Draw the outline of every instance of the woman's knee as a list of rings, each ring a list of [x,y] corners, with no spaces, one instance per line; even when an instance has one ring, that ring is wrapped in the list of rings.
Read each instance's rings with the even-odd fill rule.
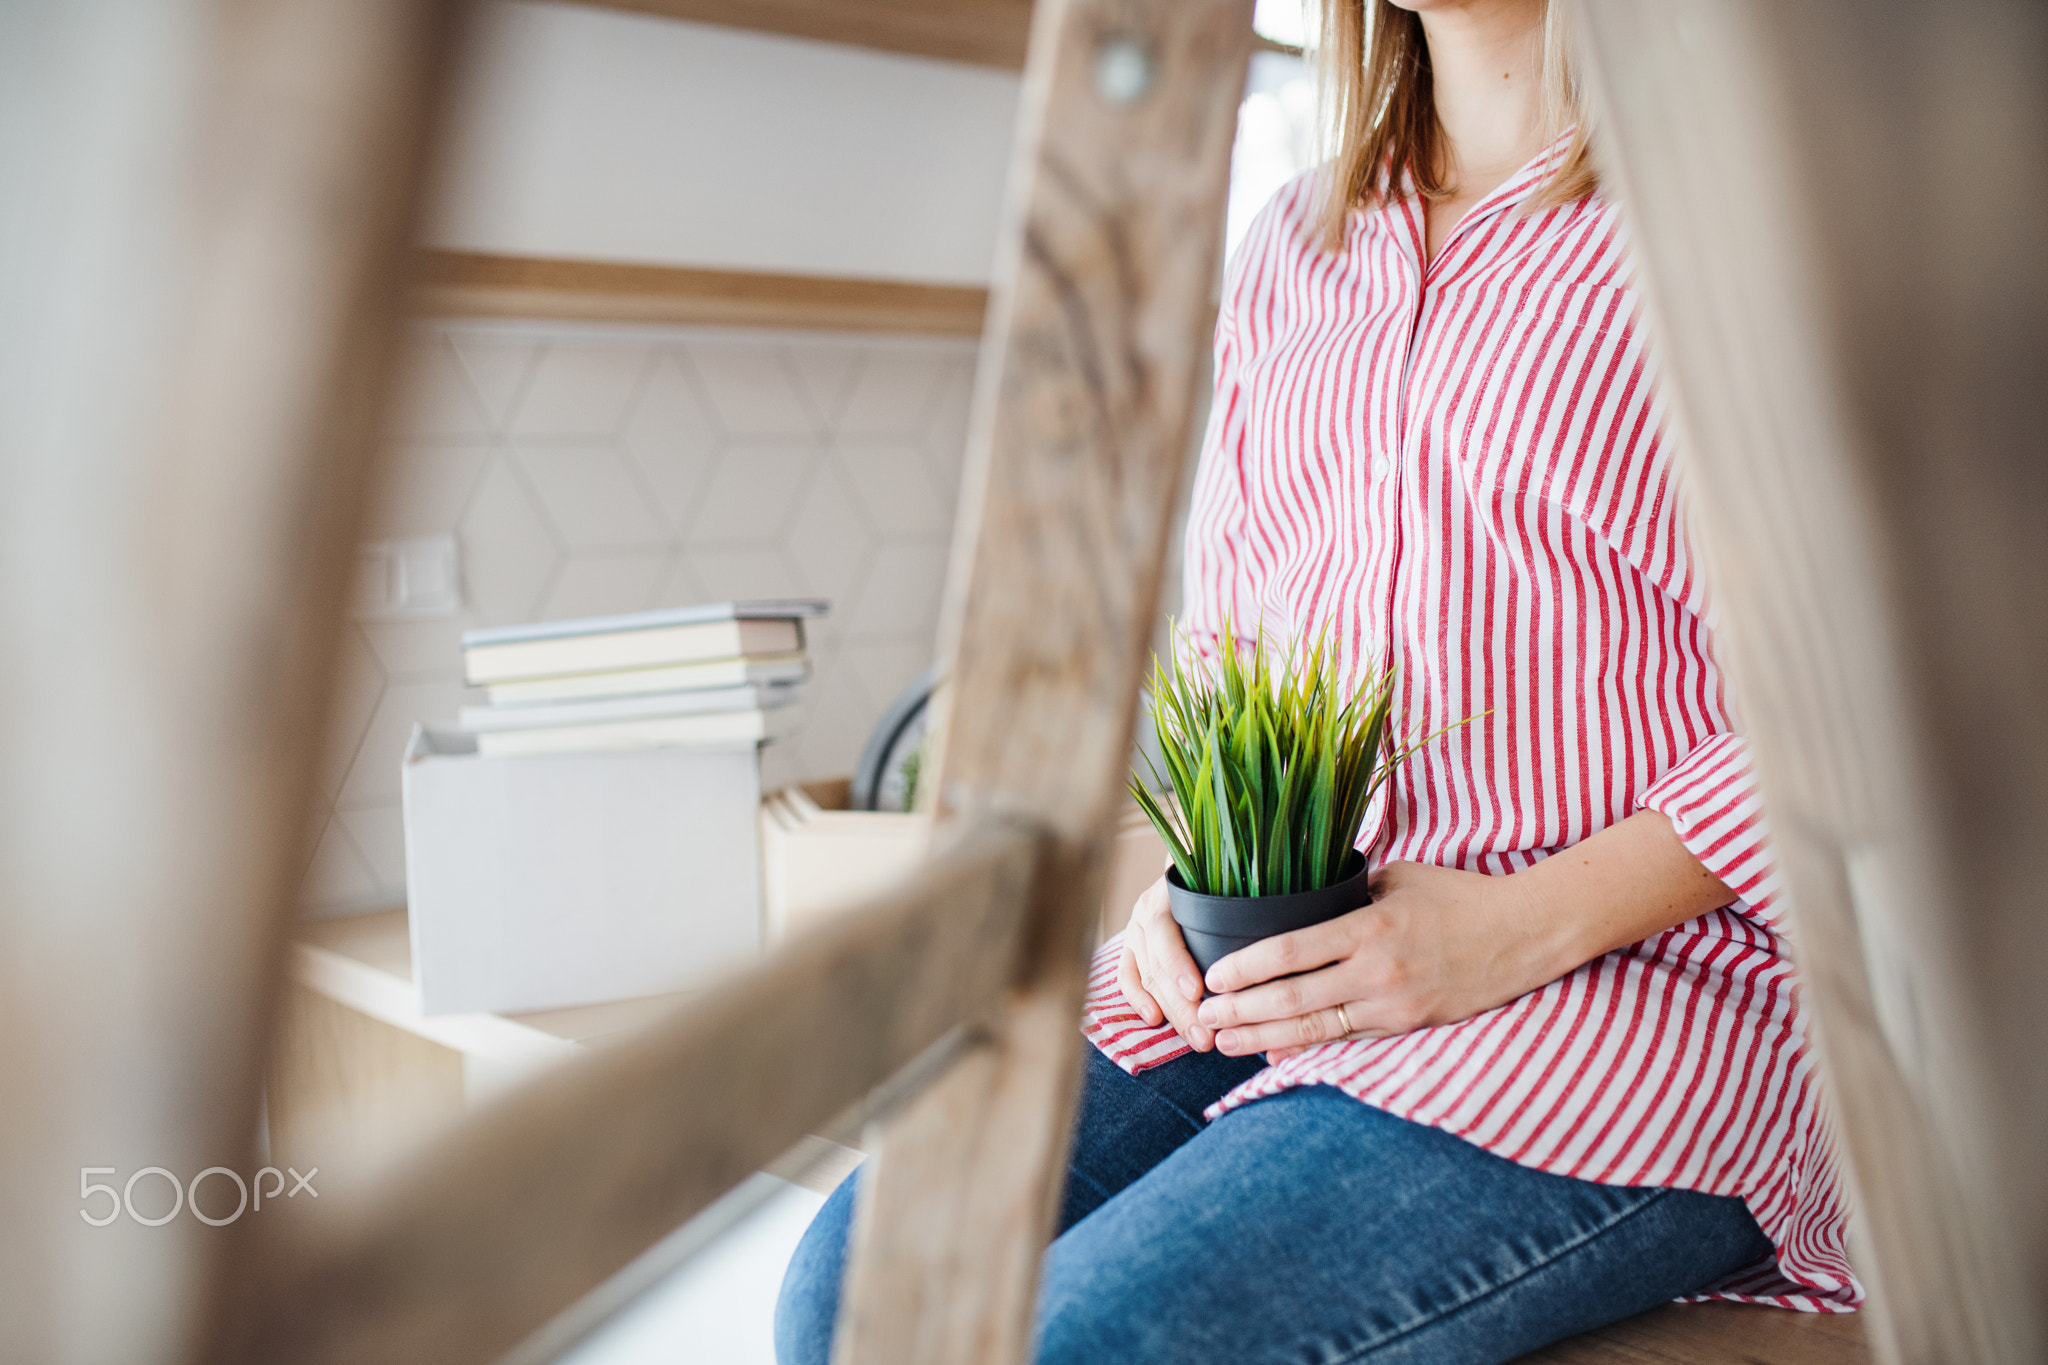
[[[859,1172],[849,1175],[827,1199],[801,1239],[785,1273],[775,1310],[774,1337],[778,1365],[828,1365],[838,1308]]]

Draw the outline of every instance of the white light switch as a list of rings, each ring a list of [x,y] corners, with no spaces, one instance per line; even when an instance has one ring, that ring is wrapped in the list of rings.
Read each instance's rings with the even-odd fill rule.
[[[461,607],[459,553],[456,539],[451,533],[365,543],[359,548],[355,616],[367,620],[426,619],[454,615]]]

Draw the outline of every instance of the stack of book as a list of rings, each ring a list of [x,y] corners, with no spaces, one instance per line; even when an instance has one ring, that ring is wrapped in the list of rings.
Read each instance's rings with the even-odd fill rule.
[[[467,681],[488,688],[489,705],[462,708],[459,724],[475,735],[480,755],[508,755],[773,741],[794,732],[803,717],[798,694],[807,670],[803,621],[827,610],[820,600],[737,602],[465,632],[463,643]]]

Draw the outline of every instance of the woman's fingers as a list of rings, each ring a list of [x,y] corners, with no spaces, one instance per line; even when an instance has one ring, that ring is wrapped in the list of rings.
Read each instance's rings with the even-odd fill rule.
[[[1332,1007],[1278,1021],[1238,1026],[1219,1030],[1215,1036],[1216,1049],[1226,1055],[1239,1056],[1260,1052],[1291,1055],[1294,1051],[1347,1037],[1384,1037],[1383,1031],[1360,1026],[1346,1033],[1336,1008]],[[1358,1011],[1347,1002],[1346,1013],[1354,1014]],[[1280,1060],[1280,1055],[1273,1055],[1270,1060]]]
[[[1157,996],[1173,1028],[1194,1050],[1202,1052],[1210,1051],[1213,1046],[1213,1031],[1198,1021],[1194,1004],[1170,992],[1163,992]]]
[[[1157,1003],[1142,984],[1136,956],[1133,949],[1132,934],[1139,932],[1134,926],[1126,931],[1118,968],[1119,987],[1127,1000],[1149,1027],[1162,1023],[1164,1016]]]
[[[1327,969],[1271,981],[1228,994],[1208,996],[1197,1009],[1200,1022],[1213,1029],[1284,1020],[1329,1008],[1354,998],[1358,994],[1343,978],[1348,974],[1339,969]]]
[[[1164,877],[1147,889],[1133,912],[1132,927],[1141,930],[1142,941],[1135,950],[1141,981],[1177,1032],[1197,1051],[1208,1051],[1213,1045],[1213,1031],[1199,1021],[1195,1013],[1201,994],[1200,976],[1177,924],[1171,918]]]
[[[1162,981],[1171,983],[1174,992],[1192,1008],[1201,1000],[1203,993],[1201,974],[1186,945],[1178,924],[1173,920],[1165,898],[1164,879],[1158,883],[1159,905],[1148,918],[1146,941]]]
[[[1357,948],[1345,915],[1307,928],[1262,939],[1219,960],[1208,971],[1207,984],[1210,991],[1219,994],[1235,992],[1280,977],[1311,971],[1350,956]]]

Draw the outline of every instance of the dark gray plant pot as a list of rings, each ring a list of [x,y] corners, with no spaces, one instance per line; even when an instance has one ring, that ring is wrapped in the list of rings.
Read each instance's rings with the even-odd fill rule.
[[[1370,903],[1369,870],[1364,855],[1354,850],[1340,879],[1325,888],[1286,895],[1255,897],[1208,896],[1189,890],[1182,884],[1177,869],[1167,872],[1170,909],[1200,970],[1205,974],[1220,958],[1261,939],[1314,925]]]

